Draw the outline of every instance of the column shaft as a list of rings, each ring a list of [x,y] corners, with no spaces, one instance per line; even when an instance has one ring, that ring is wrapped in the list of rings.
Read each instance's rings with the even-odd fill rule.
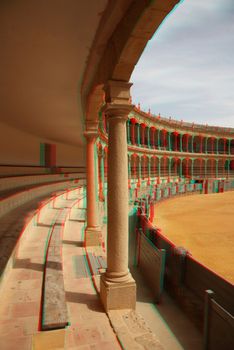
[[[105,111],[108,116],[109,126],[108,151],[108,221],[107,244],[107,268],[106,273],[102,275],[101,279],[100,292],[101,299],[106,310],[121,309],[134,309],[136,301],[136,287],[135,282],[132,278],[128,268],[128,196],[128,161],[126,135],[126,122],[128,114],[132,110],[132,106],[128,104],[130,84],[122,82],[110,81],[106,87],[106,98],[109,103],[105,106]]]
[[[96,136],[94,137],[88,137],[87,144],[87,155],[86,159],[87,173],[87,226],[90,227],[95,228],[99,226],[98,219],[97,198],[97,191],[96,184],[98,183],[97,179],[97,175],[95,163],[96,159],[95,144]]]

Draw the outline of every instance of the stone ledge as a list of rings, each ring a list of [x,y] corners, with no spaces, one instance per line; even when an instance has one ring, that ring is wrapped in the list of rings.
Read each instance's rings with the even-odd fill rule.
[[[109,319],[112,326],[121,344],[124,349],[133,350],[165,350],[165,349],[152,332],[143,318],[140,314],[133,310],[126,309],[124,310],[113,310],[108,312]]]

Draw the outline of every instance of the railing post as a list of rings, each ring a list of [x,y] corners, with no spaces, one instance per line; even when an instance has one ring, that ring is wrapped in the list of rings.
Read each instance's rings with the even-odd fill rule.
[[[206,290],[205,293],[205,302],[204,317],[204,321],[203,340],[203,350],[208,350],[209,348],[209,325],[210,327],[209,320],[209,315],[211,306],[211,302],[214,297],[214,292],[211,290]]]

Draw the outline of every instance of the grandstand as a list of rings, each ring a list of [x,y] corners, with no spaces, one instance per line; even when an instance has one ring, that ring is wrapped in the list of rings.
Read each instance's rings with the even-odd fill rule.
[[[106,1],[67,1],[25,1],[0,2],[1,58],[0,113],[1,117],[0,204],[0,348],[4,350],[55,349],[188,349],[233,349],[233,285],[189,255],[185,248],[178,247],[153,225],[155,203],[185,196],[225,192],[234,189],[234,129],[187,123],[141,111],[139,106],[131,105],[130,76],[147,43],[166,17],[178,5],[179,0],[139,1],[128,0]],[[159,312],[164,307],[168,317],[166,326],[160,318]],[[144,289],[153,295],[149,302],[142,303]],[[177,316],[181,323],[176,325]]]

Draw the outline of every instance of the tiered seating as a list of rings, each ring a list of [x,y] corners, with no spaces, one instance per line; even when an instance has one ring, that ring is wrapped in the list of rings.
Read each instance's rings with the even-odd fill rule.
[[[28,175],[4,177],[0,178],[0,276],[3,277],[3,272],[6,266],[7,262],[11,255],[18,239],[26,224],[28,218],[30,218],[43,200],[48,200],[56,191],[65,190],[77,187],[78,183],[84,181],[80,179],[81,173],[66,174]],[[2,176],[6,167],[0,166],[0,173]],[[43,170],[41,167],[33,167],[34,171]],[[18,167],[18,172],[23,170],[26,167]]]

